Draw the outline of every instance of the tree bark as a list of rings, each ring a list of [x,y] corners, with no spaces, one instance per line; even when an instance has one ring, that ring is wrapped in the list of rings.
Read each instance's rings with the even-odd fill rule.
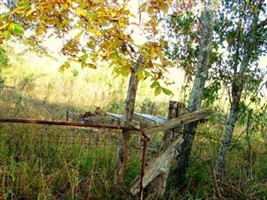
[[[136,95],[139,81],[137,76],[136,75],[136,74],[140,69],[142,65],[143,60],[143,56],[139,56],[139,57],[135,66],[132,70],[129,82],[127,96],[125,101],[124,120],[122,124],[124,126],[133,126],[131,125],[133,118],[134,108],[136,99]],[[118,148],[118,158],[117,165],[115,173],[115,183],[122,186],[124,177],[125,172],[126,164],[128,153],[128,144],[131,138],[131,132],[128,130],[123,130],[122,133],[123,136]]]
[[[193,112],[200,109],[206,80],[208,76],[208,70],[210,66],[210,56],[212,49],[212,45],[213,33],[215,18],[216,13],[219,7],[219,2],[216,0],[212,0],[207,3],[205,10],[203,12],[203,18],[201,26],[200,50],[198,57],[197,69],[196,72],[193,87],[190,95],[188,108],[189,112]],[[185,179],[186,169],[189,165],[189,159],[191,151],[197,125],[197,122],[196,122],[185,125],[184,132],[184,141],[178,150],[178,154],[177,159],[175,171],[176,177],[175,184],[178,186],[183,183]]]
[[[225,133],[224,138],[220,147],[219,153],[217,158],[215,166],[215,170],[217,178],[220,176],[225,165],[225,160],[229,150],[229,146],[232,138],[232,134],[234,130],[235,124],[237,119],[240,101],[241,95],[242,90],[240,91],[238,91],[233,98],[233,100],[231,106],[229,115],[227,121],[226,129]]]

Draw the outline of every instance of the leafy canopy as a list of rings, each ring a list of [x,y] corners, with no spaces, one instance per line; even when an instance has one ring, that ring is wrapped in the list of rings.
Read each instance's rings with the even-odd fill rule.
[[[59,37],[65,40],[65,44],[62,50],[62,54],[72,57],[72,60],[79,62],[82,67],[97,68],[97,61],[104,61],[113,66],[116,72],[123,75],[128,75],[137,61],[138,56],[142,55],[144,58],[143,68],[137,74],[140,80],[151,76],[156,95],[162,91],[167,94],[172,94],[167,88],[162,88],[158,81],[163,78],[162,74],[166,71],[166,67],[171,65],[170,61],[166,59],[162,50],[163,46],[166,45],[166,40],[162,39],[159,34],[160,24],[159,18],[169,13],[171,9],[175,9],[181,3],[176,0],[155,0],[142,3],[140,1],[139,13],[131,13],[129,6],[129,1],[125,0],[27,0],[18,0],[8,11],[0,14],[0,43],[14,35],[23,36],[25,30],[30,30],[35,33],[35,37],[41,37],[45,34],[51,31]],[[146,42],[142,45],[138,45],[133,37],[132,32],[134,28],[139,28],[145,32]],[[69,60],[62,67],[63,69],[69,66]],[[138,14],[140,18],[139,23],[132,19],[137,18]],[[147,16],[144,23],[142,23],[142,16]],[[78,32],[74,36],[73,32]]]

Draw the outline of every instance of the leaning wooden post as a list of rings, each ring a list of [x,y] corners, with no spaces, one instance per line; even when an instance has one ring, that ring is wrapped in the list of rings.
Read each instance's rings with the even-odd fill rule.
[[[167,172],[170,169],[171,163],[177,155],[177,148],[181,145],[183,141],[183,137],[182,135],[178,135],[178,137],[172,142],[169,144],[167,149],[156,158],[151,161],[146,168],[145,174],[143,177],[143,188],[144,188],[155,179],[162,174]],[[170,129],[173,129],[198,120],[209,117],[213,112],[211,109],[204,109],[199,111],[198,111],[180,116],[180,117],[172,119],[163,124],[154,126],[147,128],[142,129],[143,132],[147,135],[157,134],[158,132],[162,131],[166,131]],[[140,180],[141,180],[140,176],[136,178],[136,180],[131,184],[130,188],[130,192],[134,195],[135,195],[139,192],[140,186]]]
[[[142,65],[143,59],[142,55],[141,57],[140,55],[135,66],[132,70],[129,82],[127,96],[125,102],[124,119],[122,125],[126,127],[131,125],[130,123],[132,122],[137,90],[139,81],[137,75],[136,77],[136,72],[138,72]],[[128,152],[128,144],[130,140],[131,136],[129,130],[123,130],[122,132],[123,136],[122,140],[119,145],[118,150],[118,158],[115,175],[115,183],[119,185],[122,185],[125,171],[126,163]]]
[[[167,169],[167,171],[161,174],[151,182],[149,189],[148,195],[148,199],[163,199],[167,184],[167,180],[169,173],[170,169]],[[171,145],[174,140],[178,138],[178,136],[182,134],[183,128],[182,126],[166,131],[161,145],[161,151],[162,153]],[[185,104],[180,102],[174,101],[170,101],[169,103],[169,107],[168,120],[179,117],[185,113]]]

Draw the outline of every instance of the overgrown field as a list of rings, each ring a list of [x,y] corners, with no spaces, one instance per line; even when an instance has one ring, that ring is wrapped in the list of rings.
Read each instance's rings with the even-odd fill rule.
[[[117,147],[120,136],[120,131],[81,129],[40,125],[0,124],[0,199],[133,199],[129,193],[127,187],[140,173],[141,159],[140,138],[135,137],[130,150],[130,156],[125,181],[125,187],[118,187],[113,184]],[[23,56],[17,56],[11,60],[11,65],[2,72],[5,82],[4,86],[0,90],[0,118],[25,118],[61,120],[65,120],[67,110],[71,113],[76,114],[87,111],[93,111],[97,106],[106,111],[117,113],[123,112],[125,98],[128,81],[126,77],[114,77],[113,71],[103,70],[81,69],[74,67],[62,72],[58,72],[58,68],[62,62],[46,58],[40,58],[37,63],[32,63],[32,55],[29,53]],[[178,187],[172,186],[173,178],[172,173],[169,179],[170,183],[166,195],[166,199],[220,199],[220,195],[228,199],[267,199],[267,132],[256,132],[246,129],[246,123],[239,123],[236,129],[224,177],[221,182],[217,182],[213,173],[213,168],[225,125],[225,113],[217,113],[206,123],[199,126],[191,158],[191,164],[187,175],[188,180],[186,184]],[[139,89],[136,111],[156,115],[167,116],[169,97],[164,96],[154,97],[153,92],[149,87],[149,82],[144,82]],[[150,142],[151,149],[159,148],[160,135]],[[10,49],[10,54],[15,53]],[[218,111],[225,108],[217,108]],[[173,98],[178,100],[178,96]]]

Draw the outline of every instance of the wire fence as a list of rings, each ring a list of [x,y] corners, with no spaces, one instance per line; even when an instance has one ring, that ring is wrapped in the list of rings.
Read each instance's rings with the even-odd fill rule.
[[[105,148],[109,147],[115,150],[118,146],[121,140],[121,130],[95,128],[81,127],[75,127],[53,126],[38,124],[27,124],[5,123],[0,123],[0,135],[2,146],[8,145],[8,149],[14,146],[19,151],[21,147],[33,148],[31,149],[37,148],[44,149],[48,145],[52,145],[59,148],[76,148],[82,151],[87,150],[94,150],[98,147]],[[134,135],[129,147],[131,151],[141,151],[141,136],[137,134],[132,134]]]
[[[62,185],[64,182],[67,192],[69,187],[69,177],[65,181],[61,180],[65,176],[69,176],[68,166],[73,174],[77,169],[80,174],[84,173],[87,174],[91,169],[100,176],[104,170],[108,170],[110,175],[106,178],[112,182],[112,175],[114,174],[117,160],[117,150],[122,138],[121,130],[83,127],[77,127],[55,126],[39,124],[2,123],[0,124],[0,198],[10,196],[6,199],[15,199],[24,197],[28,193],[28,195],[34,191],[40,191],[35,195],[30,195],[29,199],[33,198],[41,194],[40,188],[35,188],[34,184],[38,185],[41,180],[51,181],[50,185],[56,188],[56,180],[60,178]],[[133,132],[133,136],[129,146],[129,157],[128,168],[132,168],[136,175],[140,174],[142,162],[142,136]],[[86,187],[77,185],[75,190],[82,190],[79,195],[79,199],[86,192],[80,188]],[[56,199],[62,199],[63,192],[51,192],[55,196],[61,197]],[[93,178],[85,176],[79,176],[81,180],[87,178],[91,180]],[[128,184],[136,177],[130,177],[127,181]],[[87,195],[91,196],[86,188]],[[148,148],[155,149],[153,145]],[[97,197],[96,193],[91,195]],[[151,154],[155,153],[152,149]]]

